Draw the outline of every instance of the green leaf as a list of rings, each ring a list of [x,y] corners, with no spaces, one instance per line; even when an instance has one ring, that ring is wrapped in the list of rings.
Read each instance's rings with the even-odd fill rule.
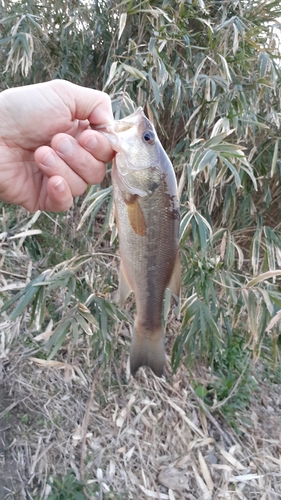
[[[202,399],[204,399],[208,393],[207,389],[203,386],[202,385],[198,385],[195,390],[196,395]]]
[[[51,337],[52,341],[51,345],[55,345],[54,346],[49,355],[47,359],[50,360],[53,358],[62,345],[69,330],[70,324],[68,321],[66,324],[64,322],[57,330],[56,328],[56,333]],[[46,347],[48,347],[49,343],[48,343]]]
[[[72,331],[73,338],[76,345],[78,344],[79,336],[79,330],[77,321],[73,320],[71,323]]]
[[[261,288],[260,287],[259,291],[262,296],[264,300],[268,311],[271,316],[274,314],[274,308],[272,302],[271,302],[269,293],[265,290]]]
[[[138,70],[137,68],[130,66],[124,63],[122,63],[122,65],[123,69],[134,77],[139,80],[146,80],[147,74],[146,72]]]
[[[204,169],[207,165],[211,163],[213,164],[215,163],[217,158],[217,154],[211,150],[204,150],[197,160],[192,166],[193,170],[193,175],[195,176],[196,175]]]
[[[13,36],[9,36],[1,39],[0,41],[0,45],[10,42],[11,40],[15,38],[14,34]]]
[[[234,176],[236,187],[236,188],[240,188],[241,186],[241,182],[240,177],[234,165],[223,156],[220,157],[222,162],[225,163],[225,164]]]
[[[76,314],[76,319],[79,324],[80,325],[82,329],[86,334],[91,336],[93,334],[92,330],[89,325],[85,319],[80,312]]]
[[[234,132],[234,129],[232,129],[220,133],[214,136],[212,134],[212,137],[208,140],[206,142],[204,146],[206,147],[204,148],[212,148],[216,146],[222,142],[226,137]],[[229,145],[231,146],[235,148],[235,146]]]
[[[11,321],[15,320],[19,315],[23,313],[29,303],[33,300],[36,295],[38,291],[37,282],[41,281],[44,275],[40,275],[28,284],[25,289],[23,294],[21,293],[20,295],[21,299],[13,311],[10,316]]]

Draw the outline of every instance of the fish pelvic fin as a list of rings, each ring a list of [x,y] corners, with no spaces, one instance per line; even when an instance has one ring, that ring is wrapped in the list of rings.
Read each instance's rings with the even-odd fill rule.
[[[150,367],[156,376],[160,377],[163,375],[165,362],[165,356],[164,333],[162,327],[152,332],[147,332],[146,328],[139,327],[136,321],[135,323],[133,335],[130,351],[130,370],[133,377],[141,366],[146,366]]]

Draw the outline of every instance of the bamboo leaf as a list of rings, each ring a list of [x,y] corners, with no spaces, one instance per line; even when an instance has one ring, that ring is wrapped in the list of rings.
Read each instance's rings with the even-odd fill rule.
[[[49,355],[47,359],[47,360],[51,360],[55,355],[62,345],[69,330],[70,325],[68,321],[66,324],[61,325],[61,327],[56,330],[56,335],[55,339],[56,340],[51,343],[55,345],[54,346]],[[51,338],[54,339],[54,336]]]
[[[225,164],[234,176],[235,180],[236,187],[239,188],[241,187],[241,182],[240,177],[234,165],[232,165],[232,163],[223,156],[221,156],[221,159]]]
[[[228,82],[230,83],[232,80],[229,70],[229,68],[226,60],[220,53],[219,56],[221,60],[223,65],[224,75],[225,76],[226,76]]]
[[[217,158],[217,154],[211,150],[205,150],[192,165],[193,171],[193,175],[194,177],[205,168],[208,164],[213,163],[215,163]]]
[[[184,216],[181,221],[180,226],[180,240],[182,239],[185,233],[186,232],[191,221],[194,216],[194,213],[190,211],[188,211]]]
[[[271,320],[268,325],[266,331],[269,333],[276,324],[278,322],[281,320],[281,309],[280,312],[279,310]]]
[[[72,331],[74,342],[77,346],[78,343],[79,337],[79,331],[78,324],[76,320],[73,320],[71,323]]]
[[[118,62],[116,61],[114,61],[111,65],[109,74],[103,89],[104,91],[107,88],[112,81],[115,76],[115,75],[117,71]]]
[[[205,148],[211,148],[218,145],[219,144],[229,135],[230,135],[233,133],[234,129],[230,129],[230,130],[225,131],[218,134],[214,136],[212,133],[212,137],[205,143]]]
[[[123,32],[126,25],[127,17],[127,13],[122,13],[120,16],[119,20],[119,24],[118,41],[119,41],[121,37]]]
[[[29,303],[33,300],[36,295],[38,291],[38,287],[36,285],[36,281],[38,281],[42,279],[42,275],[40,275],[34,280],[28,284],[25,290],[23,295],[21,294],[22,299],[19,302],[13,311],[10,316],[11,321],[15,320],[19,315],[23,313]]]
[[[279,140],[276,140],[274,148],[274,151],[272,159],[271,168],[271,177],[273,177],[276,171],[277,160],[278,158]]]
[[[260,264],[260,249],[262,232],[260,227],[259,227],[255,233],[252,244],[251,257],[251,261],[253,270],[253,274],[255,275],[259,272],[258,271]]]
[[[281,270],[274,270],[272,271],[268,271],[264,273],[263,273],[249,281],[246,286],[249,288],[253,287],[259,283],[272,278],[276,277],[281,276]]]
[[[88,335],[93,335],[93,334],[92,330],[87,322],[81,313],[76,315],[76,320],[79,324],[84,332]]]
[[[127,72],[137,79],[140,80],[146,80],[147,75],[146,72],[138,70],[137,68],[130,66],[124,63],[122,63],[122,66],[126,72]]]

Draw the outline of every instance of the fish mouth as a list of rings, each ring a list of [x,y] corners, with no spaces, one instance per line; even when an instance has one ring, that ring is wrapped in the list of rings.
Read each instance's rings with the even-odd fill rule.
[[[91,128],[104,134],[111,144],[112,148],[117,152],[120,152],[122,149],[120,142],[120,136],[117,135],[123,133],[130,131],[134,127],[138,126],[143,119],[147,119],[145,115],[142,107],[138,107],[136,111],[132,114],[119,120],[113,121],[107,124],[95,125],[90,124]]]
[[[106,130],[110,127],[111,128],[113,127],[115,132],[120,132],[125,131],[131,128],[135,125],[140,121],[140,118],[146,118],[142,107],[138,107],[136,111],[130,115],[119,120],[113,121],[109,123],[105,124],[96,125],[90,124],[90,125],[93,130],[97,130],[101,131]]]
[[[115,121],[115,130],[117,133],[126,131],[137,125],[144,118],[146,118],[142,107],[138,107],[136,111],[132,114],[127,117],[124,117],[123,119]]]

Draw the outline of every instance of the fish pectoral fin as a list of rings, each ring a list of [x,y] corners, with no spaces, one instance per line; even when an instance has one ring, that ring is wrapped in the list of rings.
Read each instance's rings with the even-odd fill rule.
[[[180,310],[181,280],[181,268],[180,257],[179,252],[178,252],[175,263],[173,273],[167,288],[171,291],[176,302],[175,313],[176,311],[176,316],[179,317]]]
[[[127,195],[124,199],[126,205],[128,217],[131,226],[133,230],[137,235],[141,236],[145,236],[147,228],[146,227],[146,223],[144,215],[138,201],[139,196],[135,195]]]
[[[160,326],[159,331],[155,331],[150,333],[144,332],[138,328],[135,321],[135,323],[130,351],[130,369],[132,376],[135,376],[138,369],[142,366],[149,366],[156,375],[156,376],[161,377],[164,371],[165,357],[164,332]]]
[[[122,264],[121,262],[121,265],[119,273],[119,283],[118,290],[116,296],[116,301],[123,307],[126,301],[126,300],[132,291],[132,290],[125,276]]]

